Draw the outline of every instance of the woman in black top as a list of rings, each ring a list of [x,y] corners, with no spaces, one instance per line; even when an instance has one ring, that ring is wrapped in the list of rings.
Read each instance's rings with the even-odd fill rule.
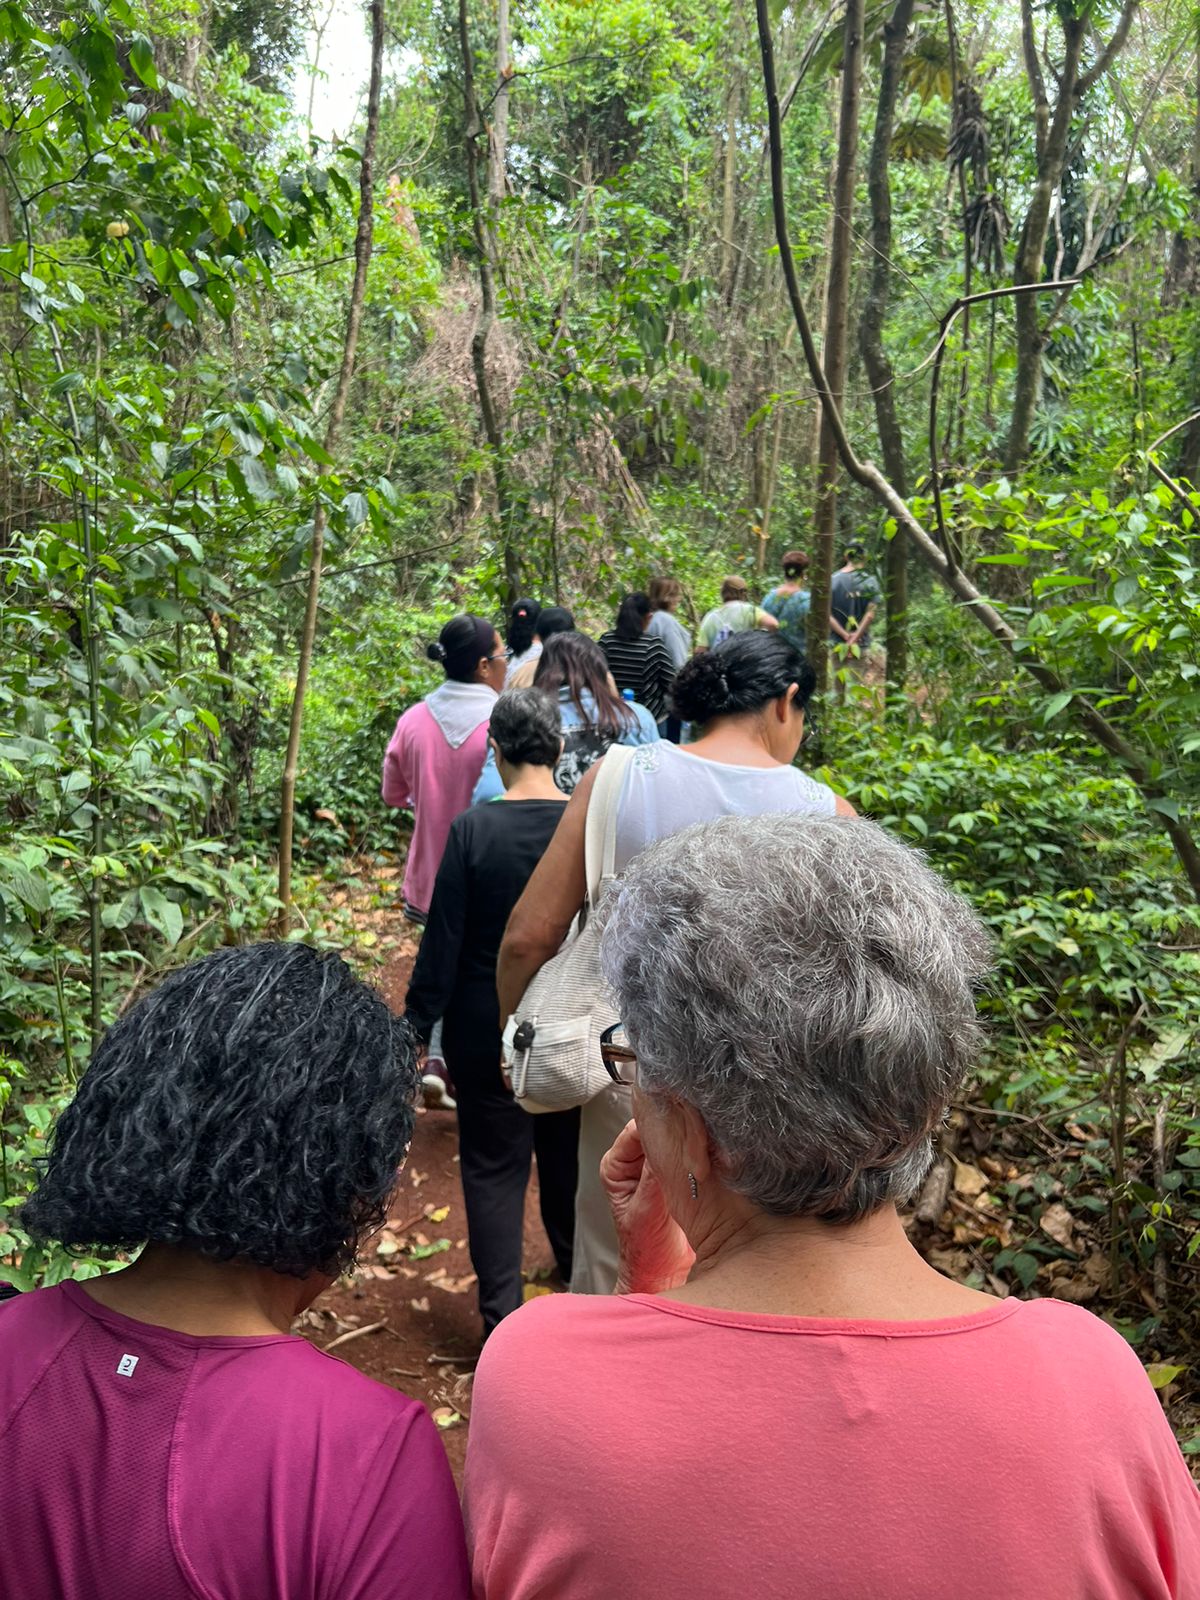
[[[613,678],[619,691],[632,690],[635,700],[645,706],[657,723],[665,718],[667,697],[676,673],[670,656],[661,638],[645,633],[653,614],[650,601],[645,594],[635,592],[626,595],[621,603],[614,628],[602,636],[598,642],[605,655]]]
[[[501,1077],[501,1030],[495,982],[496,961],[507,918],[555,831],[566,803],[552,776],[562,748],[559,707],[540,690],[529,688],[503,692],[490,715],[489,738],[506,792],[503,797],[467,810],[453,821],[406,1000],[406,1013],[421,1040],[428,1041],[435,1020],[444,1018],[442,1044],[455,1087],[460,1139],[460,1168],[466,1205],[470,1254],[477,1275],[485,1338],[502,1318],[521,1305],[524,1203],[533,1152],[537,1154],[542,1220],[564,1282],[570,1279],[578,1157],[579,1110],[531,1116],[517,1106]]]

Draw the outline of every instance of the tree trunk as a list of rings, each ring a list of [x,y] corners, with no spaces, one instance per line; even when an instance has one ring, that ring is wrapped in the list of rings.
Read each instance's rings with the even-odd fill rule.
[[[833,216],[825,316],[824,368],[839,409],[842,402],[847,368],[851,253],[865,0],[847,0],[843,34],[842,78],[833,202]],[[818,448],[814,550],[811,568],[811,601],[807,632],[808,655],[820,690],[826,686],[828,671],[828,623],[837,521],[838,447],[823,409]]]
[[[1200,225],[1200,7],[1196,15],[1197,26],[1196,77],[1195,87],[1196,103],[1190,166],[1192,197],[1191,226],[1175,234],[1163,298],[1165,305],[1192,304],[1189,346],[1185,356],[1189,376],[1184,390],[1192,398],[1200,393],[1200,316],[1193,303],[1200,288],[1200,243],[1195,236]],[[1194,490],[1200,490],[1200,417],[1192,421],[1181,435],[1176,474]]]
[[[727,90],[726,121],[722,173],[722,210],[719,279],[720,289],[727,305],[732,303],[735,252],[734,233],[736,222],[736,131],[738,86],[736,77],[731,77]]]
[[[780,262],[807,366],[847,473],[873,493],[935,576],[1048,694],[1065,693],[1065,685],[1054,669],[1022,649],[1012,629],[979,592],[960,567],[953,567],[906,501],[875,465],[858,457],[851,443],[813,338],[798,282],[788,229],[784,188],[781,128],[768,0],[755,0],[769,123],[772,206]],[[1155,802],[1169,797],[1156,773],[1156,758],[1130,744],[1124,736],[1082,692],[1072,693],[1071,708],[1085,731],[1113,756],[1148,804],[1155,821],[1165,830],[1196,899],[1200,900],[1200,849],[1185,823],[1159,811]]]
[[[1064,38],[1063,62],[1057,73],[1057,99],[1051,111],[1037,50],[1031,0],[1021,0],[1022,41],[1024,58],[1035,110],[1037,172],[1033,196],[1019,236],[1013,282],[1022,287],[1041,282],[1051,212],[1061,180],[1073,116],[1087,93],[1108,70],[1125,41],[1139,0],[1125,0],[1114,33],[1094,64],[1085,74],[1080,69],[1090,7],[1079,17],[1057,7]],[[1005,471],[1018,471],[1027,455],[1034,412],[1040,395],[1043,343],[1037,294],[1017,295],[1015,310],[1017,368],[1010,425],[1004,453]]]
[[[883,345],[883,330],[890,294],[892,234],[889,170],[891,145],[908,32],[916,0],[897,0],[886,28],[876,119],[868,170],[868,186],[871,210],[871,267],[867,295],[859,325],[859,346],[872,390],[881,450],[886,473],[901,495],[907,495],[907,477],[902,434],[895,401],[894,372]],[[888,689],[902,691],[907,675],[907,611],[908,597],[907,542],[898,535],[889,542],[885,582]]]
[[[324,447],[329,456],[335,456],[349,396],[362,317],[373,238],[373,169],[378,130],[384,35],[383,0],[370,0],[372,42],[367,117],[360,171],[360,199],[354,250],[355,267],[348,307],[341,366],[325,432]],[[282,905],[278,914],[280,934],[286,937],[290,924],[295,792],[305,697],[315,638],[327,513],[319,482],[315,505],[308,581],[281,791],[278,897]],[[322,463],[317,470],[318,480],[328,475],[330,468]]]
[[[494,222],[495,206],[504,187],[503,149],[497,162],[495,137],[489,144],[488,183],[489,206],[486,214],[481,196],[477,141],[484,131],[475,89],[474,60],[468,13],[468,0],[458,0],[458,32],[463,65],[464,105],[464,137],[468,191],[481,294],[480,313],[472,340],[471,352],[482,425],[490,450],[500,530],[507,605],[514,603],[520,590],[520,569],[513,540],[512,509],[504,461],[504,436],[486,364],[487,343],[496,320],[495,271],[497,245]],[[500,118],[501,137],[507,138],[507,85],[509,76],[508,5],[502,0],[496,59],[504,64],[497,103],[505,102]]]

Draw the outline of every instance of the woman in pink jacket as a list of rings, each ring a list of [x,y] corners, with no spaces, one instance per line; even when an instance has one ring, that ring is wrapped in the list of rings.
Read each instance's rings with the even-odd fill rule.
[[[389,806],[413,811],[414,824],[402,890],[405,914],[413,921],[424,925],[452,819],[467,808],[487,753],[487,726],[493,705],[504,684],[507,663],[503,642],[492,624],[472,615],[459,615],[444,626],[436,642],[426,647],[429,658],[442,663],[446,682],[400,716],[383,760],[382,797]]]

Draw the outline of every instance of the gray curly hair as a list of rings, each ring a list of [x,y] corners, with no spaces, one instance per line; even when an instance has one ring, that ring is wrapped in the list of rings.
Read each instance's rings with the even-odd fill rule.
[[[639,1086],[689,1103],[701,1114],[718,1151],[725,1181],[766,1212],[851,1222],[914,1194],[932,1163],[934,1130],[982,1044],[973,991],[989,968],[990,940],[969,905],[940,881],[921,856],[866,820],[786,815],[726,818],[691,827],[642,851],[608,894],[603,910],[602,967],[639,1058]]]

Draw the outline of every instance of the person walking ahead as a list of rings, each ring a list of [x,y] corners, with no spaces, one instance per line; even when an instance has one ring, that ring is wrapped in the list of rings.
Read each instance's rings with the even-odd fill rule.
[[[486,754],[486,726],[498,692],[503,687],[507,666],[503,643],[490,622],[464,614],[449,621],[426,653],[443,666],[446,682],[400,716],[383,762],[382,797],[387,805],[413,811],[414,821],[402,889],[405,913],[413,922],[425,923],[437,870],[453,818],[466,807]]]
[[[871,625],[882,597],[878,581],[865,568],[865,549],[860,543],[854,543],[846,547],[843,567],[831,579],[829,629],[837,661],[860,673],[865,670],[871,645]]]
[[[553,771],[562,747],[559,706],[539,689],[508,690],[497,700],[489,723],[489,739],[506,792],[503,800],[471,808],[452,823],[407,997],[406,1014],[419,1038],[428,1042],[436,1019],[444,1017],[442,1048],[455,1085],[460,1135],[460,1169],[466,1205],[471,1259],[477,1275],[484,1336],[522,1303],[523,1208],[533,1152],[537,1157],[543,1222],[564,1282],[571,1278],[579,1122],[578,1109],[532,1117],[517,1106],[501,1078],[501,1046],[495,974],[497,956],[507,917],[556,829],[567,802],[555,785]]]
[[[778,621],[781,631],[798,650],[806,651],[806,623],[810,608],[811,596],[804,583],[809,563],[807,555],[799,551],[788,551],[781,562],[785,581],[773,589],[764,597],[763,608]]]
[[[723,579],[721,590],[721,604],[706,614],[702,620],[697,634],[697,650],[710,649],[736,634],[757,629],[774,632],[780,626],[773,615],[749,601],[747,581],[736,574]]]
[[[602,635],[599,641],[618,691],[631,690],[635,700],[645,706],[657,724],[665,715],[667,695],[675,675],[670,655],[662,640],[647,633],[653,614],[650,600],[644,593],[634,592],[626,595],[621,603],[614,628]]]

